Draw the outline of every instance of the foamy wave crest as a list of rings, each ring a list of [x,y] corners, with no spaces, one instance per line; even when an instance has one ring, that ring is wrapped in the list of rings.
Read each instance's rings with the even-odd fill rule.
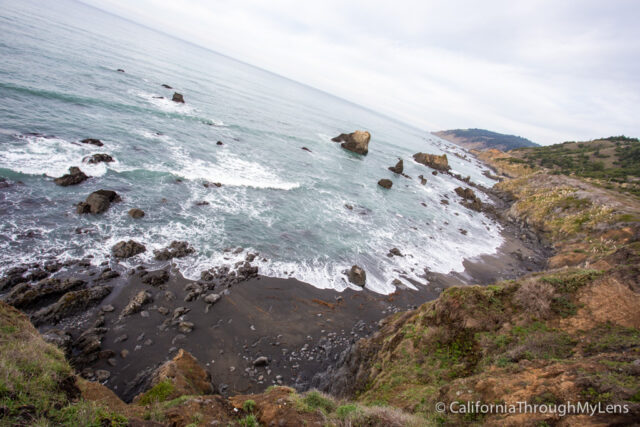
[[[258,163],[244,160],[226,151],[221,151],[217,154],[215,163],[201,159],[194,158],[190,155],[177,143],[168,141],[178,163],[182,166],[180,170],[170,172],[191,180],[203,180],[220,183],[227,186],[240,186],[267,189],[290,190],[300,187],[299,183],[284,181],[268,168]]]
[[[74,143],[61,138],[53,137],[25,135],[19,135],[16,142],[5,146],[0,154],[0,167],[6,168],[21,173],[33,175],[44,175],[52,177],[56,177],[66,174],[70,166],[79,166],[88,176],[101,176],[106,173],[107,167],[105,163],[92,164],[82,163],[83,158],[97,152],[96,147],[86,144]]]
[[[159,94],[146,92],[144,91],[131,89],[128,92],[145,100],[165,112],[174,113],[178,113],[188,115],[193,115],[197,110],[193,107],[185,103],[174,102],[171,99]]]

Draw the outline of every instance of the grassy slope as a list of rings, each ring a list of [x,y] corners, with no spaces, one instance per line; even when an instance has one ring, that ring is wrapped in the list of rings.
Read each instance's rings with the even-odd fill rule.
[[[585,142],[570,142],[542,147],[516,149],[509,153],[513,156],[511,162],[524,164],[533,167],[540,167],[548,169],[555,173],[580,177],[607,188],[629,193],[640,196],[640,143],[637,139],[620,136],[604,138]]]
[[[110,425],[126,425],[126,418],[112,412],[110,408],[82,399],[72,370],[61,351],[56,347],[43,341],[40,335],[25,315],[0,301],[0,425],[40,425],[99,426],[103,423]]]

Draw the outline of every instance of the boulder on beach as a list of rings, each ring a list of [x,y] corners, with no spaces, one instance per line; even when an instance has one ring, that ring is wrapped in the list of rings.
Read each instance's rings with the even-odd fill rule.
[[[90,194],[87,198],[85,202],[80,202],[77,206],[77,213],[82,214],[88,213],[99,214],[105,212],[110,207],[111,203],[115,203],[121,201],[120,196],[114,191],[101,189]]]
[[[89,178],[86,174],[85,174],[77,167],[69,167],[69,173],[62,176],[54,179],[54,183],[61,186],[67,186],[76,185],[81,183]]]
[[[169,281],[170,277],[168,272],[165,270],[157,270],[155,271],[149,272],[143,275],[141,279],[143,283],[156,287],[160,286]]]
[[[120,317],[123,317],[140,312],[143,306],[153,301],[152,295],[148,292],[143,290],[138,292],[129,302],[121,312]]]
[[[446,154],[441,155],[437,155],[424,153],[416,153],[413,157],[416,162],[420,163],[437,170],[442,171],[447,171],[451,169],[448,163]]]
[[[133,218],[135,219],[139,219],[145,216],[145,212],[141,209],[137,208],[133,208],[128,211],[128,215]]]
[[[182,258],[195,253],[195,250],[190,246],[188,242],[184,241],[172,241],[170,245],[164,249],[158,250],[154,250],[154,255],[156,260],[162,261],[167,260],[174,258]]]
[[[179,349],[177,355],[171,360],[166,362],[157,369],[152,375],[148,386],[148,390],[161,383],[170,383],[169,394],[165,398],[166,402],[181,396],[206,395],[214,394],[214,389],[211,379],[211,375],[199,364],[197,359],[184,349]],[[144,393],[134,397],[134,402],[142,402],[149,400]]]
[[[112,253],[114,257],[119,258],[128,258],[144,252],[146,251],[146,247],[139,243],[132,240],[127,241],[121,241],[115,244],[112,248]]]
[[[103,153],[98,153],[83,158],[83,162],[85,162],[89,164],[95,164],[103,162],[107,163],[112,162],[115,160],[110,155]]]
[[[348,272],[348,280],[352,283],[358,286],[364,287],[366,282],[366,272],[360,267],[354,264]]]
[[[403,172],[403,160],[401,159],[400,158],[396,165],[388,168],[391,171],[398,174],[402,174]]]
[[[355,132],[348,134],[340,134],[339,136],[332,138],[332,141],[337,142],[342,142],[341,147],[358,154],[366,155],[368,152],[368,145],[371,137],[370,133],[366,131],[356,130]]]
[[[101,146],[105,145],[101,142],[101,140],[94,138],[85,138],[80,141],[81,143],[93,145],[97,146]]]
[[[382,179],[378,181],[378,185],[386,189],[390,189],[391,188],[393,184],[391,180],[387,179]]]
[[[182,94],[176,92],[173,94],[172,101],[179,103],[183,103],[185,102]]]

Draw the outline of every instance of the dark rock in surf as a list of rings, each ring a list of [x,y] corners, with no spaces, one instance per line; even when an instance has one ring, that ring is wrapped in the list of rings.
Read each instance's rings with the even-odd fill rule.
[[[358,130],[354,132],[349,134],[340,134],[339,136],[332,138],[332,141],[337,142],[342,142],[341,146],[345,149],[354,152],[358,154],[365,155],[368,153],[368,146],[371,136],[369,132],[365,131]]]
[[[354,284],[358,286],[364,287],[366,283],[366,272],[360,267],[356,265],[353,265],[347,274],[349,281]]]
[[[184,99],[182,94],[176,92],[173,94],[172,101],[179,103],[185,103]]]
[[[309,148],[305,147],[302,147],[301,149],[308,152],[312,152]]]
[[[85,162],[89,164],[95,164],[103,162],[107,163],[112,162],[115,160],[110,155],[103,153],[98,153],[87,157],[83,158],[83,162]]]
[[[402,257],[403,255],[399,249],[397,248],[392,248],[389,252],[388,256],[392,257],[393,256],[397,256]]]
[[[124,73],[126,71],[123,69],[117,69],[117,73],[118,72]]]
[[[82,202],[77,205],[77,214],[83,214],[88,213],[99,214],[105,212],[110,207],[111,203],[115,203],[121,201],[120,196],[115,191],[107,190],[99,190],[92,193],[87,197],[86,202]]]
[[[474,191],[468,188],[457,187],[454,191],[456,192],[456,194],[464,199],[468,200],[472,200],[476,199],[476,195],[475,195]]]
[[[89,178],[86,174],[85,174],[77,167],[69,167],[69,173],[62,176],[54,179],[54,183],[61,186],[67,186],[76,185],[81,183]]]
[[[80,141],[81,143],[93,145],[97,146],[101,146],[100,147],[104,145],[101,141],[101,140],[93,138],[85,138]]]
[[[382,179],[378,181],[378,185],[386,189],[390,189],[391,188],[393,184],[391,180],[387,179]]]
[[[455,190],[456,194],[464,199],[463,206],[475,211],[480,212],[483,210],[484,206],[480,199],[475,195],[474,191],[468,188],[457,187]]]
[[[139,243],[132,240],[126,241],[121,241],[117,243],[112,247],[112,253],[114,257],[119,258],[128,258],[144,252],[146,251],[146,247]]]
[[[203,184],[204,187],[207,188],[213,187],[220,188],[222,185],[222,183],[216,182],[212,183],[212,182],[205,181]]]
[[[133,208],[128,211],[128,215],[133,218],[135,219],[139,219],[145,216],[145,212],[142,210],[138,208]]]
[[[154,250],[154,255],[156,260],[162,261],[167,260],[174,258],[183,258],[196,252],[192,247],[190,247],[188,242],[184,241],[173,241],[169,246],[161,250]]]
[[[221,141],[217,141],[216,145],[221,146],[225,144]]]
[[[401,159],[400,158],[396,165],[388,168],[391,171],[397,174],[402,174],[403,172],[403,160]]]
[[[161,86],[167,89],[173,89],[170,85],[164,84],[161,85]]]

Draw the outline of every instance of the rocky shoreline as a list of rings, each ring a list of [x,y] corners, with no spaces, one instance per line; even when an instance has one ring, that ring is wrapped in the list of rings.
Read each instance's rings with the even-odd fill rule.
[[[96,266],[88,259],[62,263],[52,260],[42,265],[33,265],[8,271],[0,285],[4,292],[3,299],[28,313],[46,339],[64,349],[74,368],[85,378],[103,383],[127,402],[148,388],[151,375],[158,366],[175,356],[179,349],[185,349],[196,357],[211,375],[217,392],[223,395],[260,392],[272,385],[288,385],[303,391],[313,385],[314,376],[330,368],[359,339],[375,331],[380,320],[391,314],[409,309],[436,298],[447,287],[464,284],[484,284],[515,277],[544,268],[549,251],[536,234],[515,223],[496,217],[502,223],[505,242],[497,253],[465,261],[465,272],[439,275],[425,270],[425,283],[414,283],[418,290],[402,288],[390,295],[381,295],[368,291],[347,290],[341,293],[331,290],[322,290],[296,280],[261,276],[251,263],[257,255],[250,253],[232,268],[218,267],[202,272],[201,281],[186,280],[172,264],[158,271],[142,265],[121,274],[107,265]],[[187,256],[192,249],[185,242],[175,242],[164,250],[156,252],[156,259],[169,260],[175,256]],[[126,257],[145,249],[135,242],[120,242],[113,250],[114,259]],[[509,203],[491,194],[497,204]]]

